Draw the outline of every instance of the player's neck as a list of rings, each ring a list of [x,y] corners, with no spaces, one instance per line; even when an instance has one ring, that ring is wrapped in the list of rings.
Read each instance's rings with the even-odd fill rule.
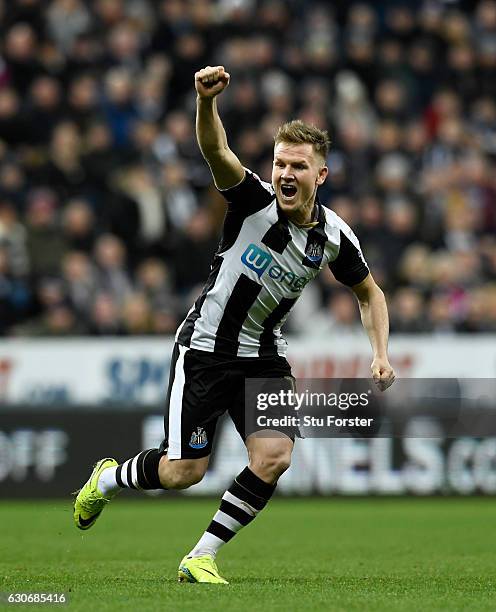
[[[300,226],[304,226],[312,223],[315,219],[317,208],[315,202],[315,197],[312,197],[305,205],[305,206],[297,210],[288,212],[287,215],[288,219],[293,223]]]

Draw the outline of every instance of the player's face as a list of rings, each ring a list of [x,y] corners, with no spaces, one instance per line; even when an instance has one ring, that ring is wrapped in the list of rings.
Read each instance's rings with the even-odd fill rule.
[[[312,211],[317,187],[325,181],[328,170],[322,157],[315,152],[313,146],[307,143],[297,144],[280,142],[276,144],[274,151],[274,158],[272,174],[272,183],[275,190],[280,208],[290,217],[294,217],[302,223],[301,216]]]

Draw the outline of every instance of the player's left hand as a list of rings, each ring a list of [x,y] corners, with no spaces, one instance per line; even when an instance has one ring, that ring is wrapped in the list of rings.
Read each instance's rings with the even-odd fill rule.
[[[380,391],[384,391],[393,384],[395,377],[395,373],[387,358],[375,358],[371,365],[373,380]]]

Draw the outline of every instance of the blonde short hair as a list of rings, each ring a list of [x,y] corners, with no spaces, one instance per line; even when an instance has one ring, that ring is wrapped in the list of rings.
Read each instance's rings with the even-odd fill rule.
[[[280,126],[275,136],[274,140],[276,145],[281,142],[293,144],[311,144],[315,152],[321,156],[325,161],[327,158],[331,142],[327,131],[321,130],[313,125],[306,124],[300,120],[293,120]]]

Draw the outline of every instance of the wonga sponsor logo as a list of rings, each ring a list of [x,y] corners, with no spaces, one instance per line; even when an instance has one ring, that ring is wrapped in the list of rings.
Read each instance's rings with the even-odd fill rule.
[[[245,265],[256,273],[259,279],[268,268],[268,273],[271,278],[287,285],[291,291],[298,291],[302,290],[312,277],[298,276],[293,272],[284,270],[277,264],[270,266],[273,258],[270,254],[252,243],[247,248],[241,256],[241,260]]]
[[[241,260],[244,264],[255,272],[258,276],[260,278],[272,260],[272,256],[252,243],[248,247],[242,255]]]

